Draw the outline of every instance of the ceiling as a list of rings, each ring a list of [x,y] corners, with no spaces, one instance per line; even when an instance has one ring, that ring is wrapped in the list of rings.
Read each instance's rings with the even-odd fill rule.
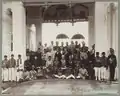
[[[48,4],[44,5],[34,6],[29,5],[25,6],[26,8],[26,15],[28,19],[35,19],[42,18],[44,22],[57,22],[55,23],[59,22],[64,21],[62,22],[66,21],[64,22],[68,21],[69,22],[75,22],[81,20],[88,20],[89,12],[89,8],[95,4],[93,3],[74,3],[62,4],[56,3],[58,4],[50,4],[52,5]]]

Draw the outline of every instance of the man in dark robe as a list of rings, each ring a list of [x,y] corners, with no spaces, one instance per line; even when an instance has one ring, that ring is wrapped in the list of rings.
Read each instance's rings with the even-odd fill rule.
[[[65,48],[69,49],[69,45],[67,41],[65,47]]]
[[[54,47],[56,51],[59,47],[60,49],[59,45],[58,41],[57,43],[56,41],[56,46],[54,46]]]
[[[34,63],[33,64],[35,68],[35,71],[37,71],[38,67],[42,66],[40,64],[37,56],[35,56]]]
[[[55,57],[56,59],[56,56],[61,63],[62,54],[60,53],[60,49],[58,48],[56,54],[55,52]]]
[[[77,41],[75,41],[75,49],[79,49],[79,46]]]
[[[64,42],[61,42],[61,44],[60,49],[63,50],[64,50]]]
[[[27,56],[27,60],[24,61],[24,68],[27,72],[28,71],[32,70],[32,63],[30,62],[30,58],[31,57]]]
[[[66,64],[67,67],[69,67],[69,59],[70,53],[69,53],[67,48],[65,48],[65,53],[64,53]]]
[[[39,63],[40,67],[42,64],[41,65],[42,57],[42,53],[40,48],[39,47],[36,53],[37,59]]]
[[[31,50],[30,57],[30,62],[33,64],[34,63],[34,59],[35,53],[32,51]]]
[[[117,61],[116,57],[114,53],[114,51],[111,47],[110,49],[110,53],[107,59],[107,63],[110,70],[110,81],[114,81],[115,69],[117,65]]]

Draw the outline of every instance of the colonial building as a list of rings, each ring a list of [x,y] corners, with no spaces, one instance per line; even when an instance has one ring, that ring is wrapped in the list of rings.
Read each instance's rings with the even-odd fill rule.
[[[16,58],[18,54],[21,54],[24,58],[25,60],[26,54],[26,48],[31,48],[31,44],[33,44],[31,41],[31,34],[36,30],[36,34],[34,44],[34,48],[33,49],[35,50],[38,43],[38,42],[42,41],[42,23],[47,22],[53,22],[57,24],[61,22],[69,22],[73,23],[79,21],[88,21],[89,23],[89,46],[90,46],[95,43],[96,47],[96,51],[101,52],[106,51],[104,52],[108,52],[109,48],[111,47],[115,49],[115,52],[118,57],[118,6],[116,0],[109,0],[102,2],[99,0],[14,0],[12,1],[8,0],[4,0],[3,3],[3,17],[2,21],[3,27],[3,51],[2,55],[6,55],[10,56],[12,52]]]

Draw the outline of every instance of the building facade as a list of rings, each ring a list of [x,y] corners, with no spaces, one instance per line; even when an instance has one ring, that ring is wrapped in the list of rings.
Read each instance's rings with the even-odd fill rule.
[[[114,0],[108,0],[103,2],[99,1],[87,0],[70,0],[72,1],[66,0],[61,0],[60,2],[57,0],[26,0],[22,1],[20,0],[12,1],[7,0],[3,1],[3,23],[2,21],[3,27],[3,41],[3,45],[2,56],[6,55],[10,56],[13,53],[16,59],[18,54],[21,54],[24,59],[26,58],[26,49],[29,48],[35,50],[36,50],[37,45],[41,40],[42,42],[42,23],[47,22],[52,22],[56,23],[65,22],[69,22],[73,23],[79,21],[88,21],[89,23],[89,47],[94,44],[96,45],[96,51],[101,52],[99,53],[104,52],[108,53],[109,48],[113,48],[115,49],[115,53],[118,57],[118,3]],[[62,12],[66,12],[66,14],[62,16]],[[34,34],[34,31],[36,36],[34,37],[30,34]],[[31,38],[34,38],[34,41],[31,41]],[[33,44],[35,45],[30,45]]]

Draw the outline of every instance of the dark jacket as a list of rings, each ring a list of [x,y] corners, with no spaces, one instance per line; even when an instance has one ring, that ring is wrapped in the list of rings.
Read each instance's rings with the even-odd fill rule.
[[[107,59],[107,62],[108,66],[112,67],[116,67],[117,66],[117,62],[116,57],[115,55],[109,55]]]
[[[56,52],[55,54],[55,58],[58,57],[58,60],[61,61],[62,55],[60,52]]]
[[[2,68],[8,68],[8,60],[3,60],[2,63]]]
[[[101,66],[106,67],[107,67],[107,57],[101,57]]]
[[[8,62],[9,68],[15,68],[16,66],[16,60],[14,59],[10,59]]]
[[[30,61],[31,60],[25,60],[24,63],[24,69],[26,69],[28,71],[32,70],[32,65]]]
[[[95,57],[95,66],[93,67],[101,67],[101,58],[99,57]]]

